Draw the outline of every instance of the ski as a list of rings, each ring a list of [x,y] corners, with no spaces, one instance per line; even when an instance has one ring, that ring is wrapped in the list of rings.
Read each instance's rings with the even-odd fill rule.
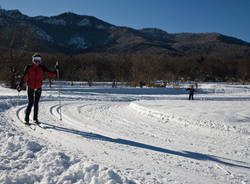
[[[32,121],[33,124],[40,128],[44,128],[41,124],[41,123],[36,122],[38,121]]]
[[[29,129],[35,130],[37,128],[30,126],[33,124],[26,124],[26,122],[21,121],[25,126],[26,127],[31,128]]]

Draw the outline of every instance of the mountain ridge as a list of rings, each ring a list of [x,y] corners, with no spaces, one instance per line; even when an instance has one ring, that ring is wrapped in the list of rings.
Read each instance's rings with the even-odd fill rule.
[[[250,55],[250,43],[244,41],[236,38],[218,33],[169,33],[157,28],[146,28],[138,30],[128,27],[117,26],[99,19],[93,16],[83,15],[79,15],[71,12],[67,12],[54,16],[40,16],[30,17],[21,13],[19,10],[6,10],[0,9],[0,31],[1,35],[0,40],[0,48],[5,48],[12,39],[13,44],[12,47],[30,51],[49,52],[56,52],[70,54],[75,54],[91,52],[97,52],[123,54],[128,54],[140,52],[149,52],[163,53],[172,56],[207,55],[211,55],[232,56],[236,55],[244,57]],[[13,34],[18,35],[13,41]]]

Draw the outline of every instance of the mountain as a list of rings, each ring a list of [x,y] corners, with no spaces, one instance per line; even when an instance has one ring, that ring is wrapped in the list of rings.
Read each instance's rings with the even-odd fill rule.
[[[8,42],[9,38],[14,31],[21,36],[16,38],[15,42],[20,44],[15,45],[15,47],[20,47],[22,46],[29,50],[35,47],[40,48],[39,51],[50,52],[81,52],[87,49],[97,48],[105,46],[108,42],[108,30],[112,29],[114,26],[105,22],[90,16],[82,16],[71,13],[64,13],[60,15],[51,17],[40,16],[34,17],[29,17],[24,15],[17,10],[12,10],[8,11],[4,10],[0,10],[0,23],[1,39],[1,43],[5,43]],[[2,48],[5,45],[1,44]]]
[[[55,16],[48,17],[44,16],[30,17],[17,10],[6,10],[0,9],[0,50],[5,50],[11,47],[23,49],[29,51],[35,51],[53,53],[76,53],[98,52],[105,53],[128,54],[139,52],[150,52],[163,53],[172,56],[206,55],[239,56],[241,57],[250,56],[250,44],[239,39],[217,33],[189,33],[171,34],[159,29],[153,28],[149,28],[138,30],[132,28],[116,26],[103,21],[92,16],[80,15],[68,12]]]

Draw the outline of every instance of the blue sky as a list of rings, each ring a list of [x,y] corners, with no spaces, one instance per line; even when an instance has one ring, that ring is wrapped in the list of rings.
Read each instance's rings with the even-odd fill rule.
[[[107,22],[119,26],[126,26],[139,29],[150,27],[159,28],[170,33],[192,32],[196,33],[215,32],[224,34],[230,36],[236,37],[245,41],[250,42],[250,0],[39,0],[0,0],[0,6],[4,9],[19,9],[24,14],[31,16],[36,16],[40,15],[47,16],[54,16],[66,12],[73,12],[78,14],[94,16]]]

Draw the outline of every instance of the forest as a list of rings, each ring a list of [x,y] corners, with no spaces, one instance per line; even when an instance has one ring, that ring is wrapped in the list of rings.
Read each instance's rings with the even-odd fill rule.
[[[133,86],[145,85],[148,86],[155,86],[155,81],[160,80],[167,84],[176,81],[194,81],[199,82],[203,81],[224,82],[238,82],[244,84],[250,81],[250,58],[242,58],[238,57],[232,58],[213,56],[200,55],[184,56],[169,56],[165,54],[152,53],[148,52],[142,52],[140,53],[128,54],[124,55],[101,53],[89,53],[85,54],[69,55],[57,53],[53,54],[49,53],[41,53],[42,57],[42,63],[50,69],[54,71],[54,65],[58,60],[60,67],[60,80],[73,81],[87,81],[90,85],[96,81],[110,81],[125,82]],[[25,65],[32,63],[31,58],[33,53],[20,50],[10,49],[3,52],[0,56],[0,61],[1,65],[0,70],[0,80],[6,82],[10,87],[15,88],[23,73]]]

